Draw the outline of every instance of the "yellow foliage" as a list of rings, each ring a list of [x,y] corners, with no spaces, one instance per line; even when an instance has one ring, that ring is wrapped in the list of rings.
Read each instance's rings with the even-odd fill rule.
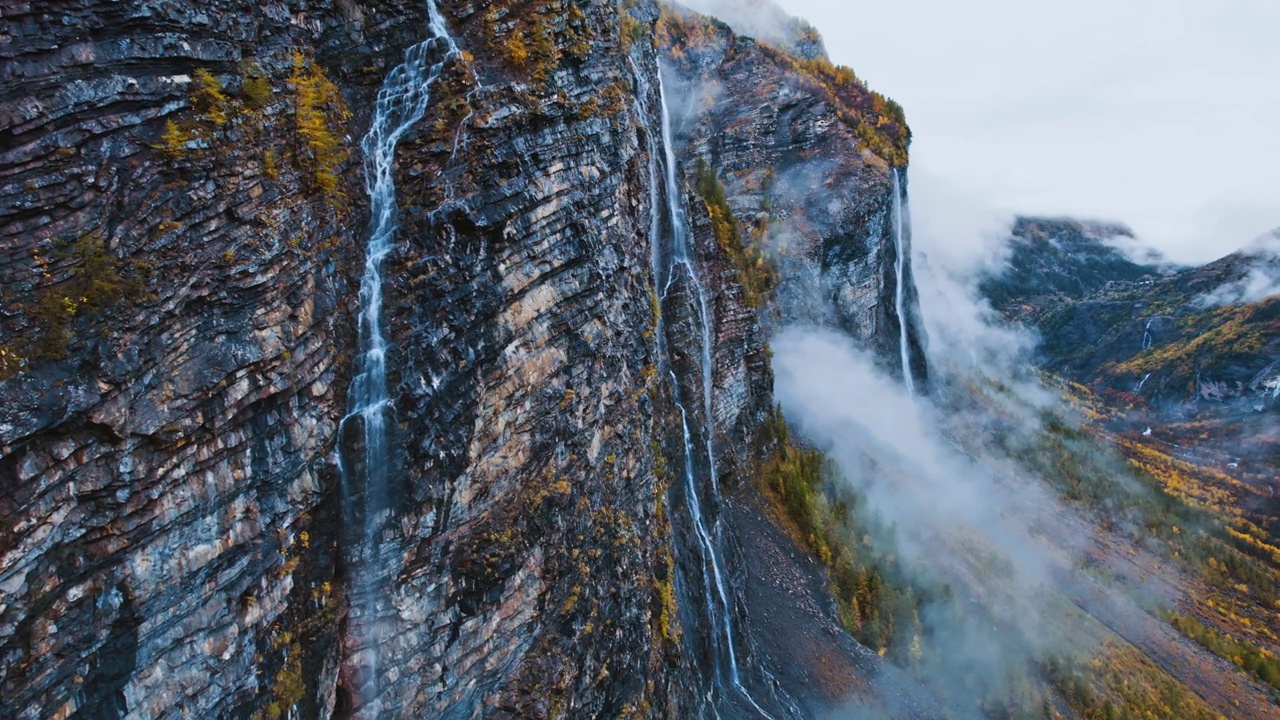
[[[523,69],[527,64],[529,60],[529,50],[527,45],[524,40],[522,32],[518,29],[511,33],[505,46],[505,57],[509,64],[519,69]]]
[[[621,46],[624,51],[628,51],[642,35],[643,31],[642,24],[629,13],[624,11],[620,11],[620,26],[619,37]]]
[[[275,150],[269,148],[264,152],[263,163],[263,170],[264,174],[268,179],[275,180],[279,179],[279,172],[277,164],[277,156]]]
[[[1172,369],[1176,374],[1187,375],[1194,373],[1198,359],[1210,355],[1252,355],[1261,351],[1267,341],[1266,327],[1254,322],[1257,308],[1229,306],[1214,311],[1207,321],[1214,326],[1202,334],[1186,340],[1152,348],[1124,363],[1114,366],[1112,372],[1137,376],[1163,369]]]
[[[339,198],[337,170],[349,157],[339,133],[341,124],[350,118],[350,112],[338,89],[319,68],[315,67],[296,49],[293,54],[293,70],[289,82],[294,91],[295,131],[302,142],[300,157],[312,173],[313,184],[327,196]]]
[[[269,79],[260,73],[245,77],[242,93],[246,103],[250,108],[259,109],[264,107],[270,102],[273,92]]]
[[[190,133],[185,130],[173,119],[166,120],[165,130],[162,134],[157,148],[168,157],[175,158],[180,157],[187,152],[189,143],[192,138]]]
[[[14,349],[6,345],[0,345],[0,382],[9,379],[18,373],[24,365],[25,359]]]
[[[1197,466],[1173,457],[1142,443],[1126,439],[1117,439],[1120,448],[1133,464],[1157,480],[1167,492],[1191,503],[1214,510],[1226,516],[1239,517],[1238,496],[1243,487],[1239,481],[1214,469]]]
[[[192,108],[216,126],[221,126],[227,122],[227,99],[221,82],[209,72],[202,68],[195,72],[193,78],[193,87],[191,99]]]

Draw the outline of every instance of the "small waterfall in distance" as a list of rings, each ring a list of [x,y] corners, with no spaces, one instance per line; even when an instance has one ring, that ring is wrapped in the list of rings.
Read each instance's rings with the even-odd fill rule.
[[[364,458],[341,458],[344,515],[349,524],[358,523],[359,536],[355,552],[348,552],[353,599],[348,632],[358,639],[355,660],[361,668],[359,692],[362,706],[372,702],[365,713],[375,717],[384,711],[376,705],[379,694],[379,646],[382,640],[377,616],[380,589],[376,587],[382,550],[378,544],[381,525],[389,510],[388,476],[391,457],[388,432],[390,405],[386,360],[388,346],[382,323],[384,261],[394,247],[397,205],[394,171],[395,151],[400,139],[423,118],[431,98],[431,86],[459,51],[434,0],[427,0],[429,38],[407,49],[402,62],[388,73],[378,93],[370,128],[361,143],[365,159],[366,189],[370,199],[371,220],[360,292],[358,372],[349,389],[348,414],[341,423],[359,421]],[[363,513],[356,513],[357,498],[363,498]],[[441,58],[432,65],[429,58],[434,54]]]
[[[905,222],[899,173],[898,168],[892,168],[893,184],[892,226],[896,252],[895,271],[896,275],[895,308],[900,328],[900,349],[901,367],[905,385],[909,395],[914,396],[916,391],[911,367],[905,281],[907,254],[905,246],[904,229]]]

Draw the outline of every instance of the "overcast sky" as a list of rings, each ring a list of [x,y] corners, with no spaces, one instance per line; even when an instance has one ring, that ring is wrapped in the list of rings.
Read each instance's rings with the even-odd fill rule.
[[[1226,254],[1280,224],[1280,0],[1074,0],[1052,4],[1019,0],[778,0],[787,10],[812,22],[822,33],[833,61],[850,66],[872,87],[902,102],[914,134],[911,175],[916,199],[941,195],[967,198],[995,209],[1028,214],[1062,214],[1122,221],[1176,260],[1206,260]]]

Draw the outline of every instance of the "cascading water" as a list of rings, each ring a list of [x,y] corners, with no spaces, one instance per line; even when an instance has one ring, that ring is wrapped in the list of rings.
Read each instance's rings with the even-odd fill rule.
[[[726,597],[715,546],[708,531],[699,500],[693,456],[694,444],[688,421],[687,412],[678,396],[679,382],[672,370],[670,376],[677,395],[676,404],[681,416],[683,441],[685,450],[684,472],[686,483],[685,489],[689,511],[698,541],[700,554],[703,559],[701,566],[707,613],[712,626],[712,641],[717,680],[722,680],[723,670],[721,666],[722,636],[730,633],[727,624],[717,622],[718,614],[717,605],[710,592],[713,580],[720,607],[727,607]],[[727,639],[732,642],[731,636]]]
[[[906,303],[906,291],[905,278],[907,257],[904,236],[904,217],[898,168],[892,170],[893,178],[893,216],[892,221],[896,255],[895,269],[896,275],[895,308],[900,328],[900,347],[901,367],[906,388],[911,396],[915,396],[915,385],[911,368]]]
[[[1145,384],[1151,376],[1151,373],[1146,373],[1137,386],[1134,392],[1135,395],[1141,393]]]
[[[390,459],[387,417],[390,407],[386,362],[387,343],[382,326],[383,284],[382,265],[393,248],[396,227],[395,148],[403,136],[424,116],[431,98],[431,86],[459,51],[434,0],[428,0],[429,38],[407,49],[403,61],[388,74],[377,96],[371,126],[361,145],[365,156],[366,189],[370,199],[371,221],[360,291],[359,339],[361,352],[356,376],[352,381],[348,400],[349,412],[342,424],[358,419],[361,425],[364,461],[359,473],[349,478],[349,462],[342,462],[344,503],[348,519],[353,518],[357,494],[363,498],[363,515],[359,523],[358,556],[375,567],[352,567],[353,604],[350,631],[356,638],[365,686],[359,690],[366,701],[378,698],[378,656],[377,587],[379,547],[377,541],[380,526],[389,507],[388,476]],[[433,64],[429,59],[433,54],[441,58]]]
[[[1146,350],[1151,347],[1153,340],[1150,330],[1151,326],[1154,321],[1154,318],[1149,319],[1144,328],[1144,332],[1142,344],[1142,349]]]
[[[664,182],[672,228],[672,262],[682,267],[694,292],[694,299],[699,318],[700,334],[700,365],[702,376],[704,411],[707,425],[713,424],[713,393],[714,369],[712,357],[713,329],[708,298],[692,255],[692,246],[688,221],[684,210],[678,183],[669,112],[666,104],[665,91],[660,76],[659,86],[662,103],[663,140],[665,153],[666,167]],[[712,432],[706,432],[706,452],[708,456],[713,491],[718,493],[718,478]],[[671,272],[668,283],[676,274]]]
[[[670,261],[664,264],[657,233],[654,234],[655,283],[660,282],[659,269],[667,276],[661,294],[664,300],[674,281],[678,270],[682,271],[691,288],[700,330],[700,363],[705,419],[705,451],[708,462],[713,498],[719,491],[713,428],[713,388],[714,376],[712,358],[713,331],[709,301],[693,255],[690,228],[681,200],[682,196],[678,180],[670,117],[664,85],[659,72],[659,95],[661,103],[662,140],[666,166],[663,180],[668,221],[671,228]],[[685,493],[688,510],[698,541],[705,598],[714,656],[716,683],[722,686],[726,684],[764,718],[772,718],[751,696],[743,684],[738,666],[730,599],[727,591],[717,545],[704,516],[696,480],[694,457],[696,450],[676,373],[671,369],[674,398],[681,417],[685,459]],[[659,218],[654,217],[654,231],[660,227]],[[664,329],[660,324],[658,331],[660,337]]]

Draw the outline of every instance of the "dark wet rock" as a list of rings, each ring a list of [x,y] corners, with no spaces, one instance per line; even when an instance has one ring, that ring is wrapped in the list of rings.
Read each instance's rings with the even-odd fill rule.
[[[423,4],[406,0],[174,1],[0,1],[0,715],[7,717],[249,717],[292,709],[301,717],[689,717],[702,687],[696,589],[680,581],[690,532],[670,489],[681,442],[667,379],[659,377],[651,255],[654,191],[649,176],[659,113],[652,2],[626,10],[639,24],[638,37],[623,37],[617,7],[610,3],[443,3],[464,54],[440,78],[430,110],[398,148],[399,229],[385,291],[393,413],[392,509],[378,524],[376,551],[354,545],[339,457],[358,457],[359,424],[342,422],[355,361],[357,290],[368,217],[359,147],[381,79],[427,31]],[[889,169],[751,41],[724,39],[741,50],[699,70],[744,88],[726,114],[765,98],[769,110],[745,126],[728,114],[704,116],[682,134],[682,168],[708,158],[747,223],[795,220],[797,252],[783,259],[782,318],[839,323],[884,357],[897,357]],[[712,287],[715,348],[711,418],[697,408],[698,434],[714,433],[727,487],[744,485],[755,453],[754,440],[773,403],[766,334],[779,317],[752,305],[703,212],[691,212],[699,260]],[[341,94],[321,109],[338,160],[324,168],[300,137],[299,85],[323,74]],[[664,310],[681,392],[701,393],[687,288],[676,288]],[[750,163],[779,168],[780,182],[816,173],[832,192],[819,201],[780,193],[772,210],[750,189]],[[497,37],[535,26],[566,50],[524,68],[513,66]],[[372,607],[384,631],[376,649],[350,630],[353,607]],[[819,277],[834,314],[815,314],[801,302],[809,279]],[[212,74],[227,96],[211,110],[198,99],[198,69]],[[912,319],[913,357],[924,375],[919,324]],[[267,97],[253,99],[255,78],[267,80]],[[688,207],[702,202],[686,182]]]
[[[750,241],[766,249],[777,265],[782,282],[777,291],[777,317],[764,317],[768,327],[788,323],[827,325],[841,329],[876,353],[889,371],[900,374],[900,326],[895,303],[897,247],[894,238],[893,168],[861,140],[845,98],[833,99],[828,86],[786,53],[735,34],[723,25],[711,21],[695,45],[668,52],[667,65],[677,147],[689,170],[699,161],[706,163],[725,187],[728,201]],[[921,384],[927,377],[923,330],[909,257],[905,265],[907,321],[913,375]],[[871,105],[877,101],[856,81],[843,89]],[[900,167],[902,195],[906,204],[906,167]],[[904,246],[910,252],[910,227],[903,223]]]
[[[349,105],[360,108],[375,85],[353,78],[385,52],[398,52],[422,18],[415,3],[91,2],[4,2],[0,81],[0,344],[12,359],[0,381],[0,716],[13,717],[157,717],[183,711],[194,717],[234,717],[266,703],[289,651],[284,635],[295,637],[310,679],[335,666],[339,595],[334,574],[336,476],[330,460],[349,366],[341,348],[351,344],[352,244],[364,225],[360,167],[354,161],[338,168],[339,204],[315,189],[297,160],[287,84],[294,47],[344,83]],[[191,108],[191,77],[205,68],[226,85],[228,121],[218,127]],[[272,94],[260,108],[249,108],[237,95],[248,59],[270,82]],[[187,147],[173,157],[155,148],[169,119],[192,129]],[[61,301],[67,287],[96,292],[85,280],[112,285],[100,298],[67,297],[78,309],[51,314],[42,301]],[[333,693],[314,682],[299,707],[316,715]],[[65,333],[64,347],[39,351],[57,332]],[[374,40],[365,35],[366,23],[381,26]]]

